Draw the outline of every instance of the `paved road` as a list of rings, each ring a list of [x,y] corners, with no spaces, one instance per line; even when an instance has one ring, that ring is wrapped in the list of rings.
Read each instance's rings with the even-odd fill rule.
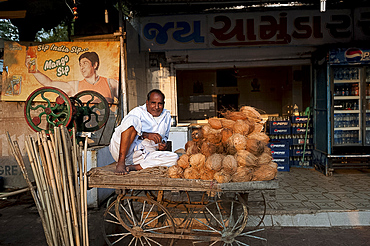
[[[251,246],[265,245],[278,246],[342,246],[361,246],[370,245],[370,227],[342,228],[335,227],[319,228],[278,227],[265,229],[267,230],[261,234],[267,239],[267,243],[258,243],[254,242]],[[35,207],[31,201],[20,204],[7,204],[4,208],[4,202],[0,200],[0,230],[0,245],[14,245],[31,246],[46,245],[46,243],[39,216]],[[101,230],[103,208],[99,210],[89,210],[89,233],[91,246],[100,246],[105,245]],[[192,245],[189,242],[175,242],[175,246],[183,246]],[[241,241],[245,242],[245,238]]]

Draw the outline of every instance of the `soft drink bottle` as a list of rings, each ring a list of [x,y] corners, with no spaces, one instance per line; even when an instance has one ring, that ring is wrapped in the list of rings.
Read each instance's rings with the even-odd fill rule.
[[[37,66],[37,58],[36,47],[32,46],[29,46],[27,49],[27,53],[26,55],[31,58],[30,59],[28,66],[28,73],[36,73],[37,69],[36,64]]]

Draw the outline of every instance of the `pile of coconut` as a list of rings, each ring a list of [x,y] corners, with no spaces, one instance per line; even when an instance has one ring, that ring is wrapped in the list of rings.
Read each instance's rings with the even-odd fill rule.
[[[255,108],[248,106],[244,106],[238,111],[227,111],[221,114],[226,118],[210,118],[207,124],[192,132],[192,141],[187,142],[185,148],[186,154],[181,155],[176,164],[168,169],[168,173],[171,178],[177,178],[215,180],[220,183],[235,182],[261,181],[274,179],[277,173],[277,164],[272,161],[271,149],[266,146],[270,139],[266,134],[262,132],[263,126],[261,115]]]

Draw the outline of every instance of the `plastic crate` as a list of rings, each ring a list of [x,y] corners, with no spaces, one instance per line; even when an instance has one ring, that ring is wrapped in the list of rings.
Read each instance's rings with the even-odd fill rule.
[[[290,144],[288,143],[290,142],[286,141],[282,140],[283,141],[276,141],[268,143],[267,147],[268,146],[271,150],[280,150],[289,149]]]
[[[289,172],[290,170],[290,165],[288,164],[278,164],[277,170],[283,172]]]
[[[274,135],[280,135],[285,134],[283,135],[290,134],[291,134],[291,127],[280,127],[278,128],[274,127],[270,127],[269,130],[269,134]]]
[[[291,122],[289,121],[269,121],[269,127],[272,128],[287,128],[291,127]]]
[[[292,123],[307,123],[308,119],[308,116],[292,116]]]

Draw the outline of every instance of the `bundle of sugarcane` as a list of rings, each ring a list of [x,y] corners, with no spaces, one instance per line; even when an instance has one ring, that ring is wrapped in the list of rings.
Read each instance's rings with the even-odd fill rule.
[[[252,107],[244,106],[238,111],[226,111],[222,113],[225,118],[212,118],[208,119],[208,124],[203,125],[200,129],[194,130],[192,134],[192,140],[186,143],[185,147],[186,153],[181,156],[175,166],[169,168],[168,172],[170,178],[181,178],[211,180],[215,179],[218,183],[255,181],[270,180],[276,177],[277,171],[277,164],[272,162],[271,151],[267,146],[269,138],[266,134],[262,132],[263,128],[262,118],[258,111]]]
[[[21,155],[17,141],[12,142],[8,132],[8,139],[12,152],[16,159],[28,184],[40,215],[45,235],[48,245],[64,245],[68,246],[77,245],[89,245],[88,238],[87,209],[87,173],[86,158],[82,165],[82,151],[86,156],[87,150],[87,139],[86,137],[84,150],[77,144],[76,140],[75,129],[72,129],[73,137],[71,141],[70,132],[62,125],[54,128],[54,133],[47,136],[45,132],[38,132],[36,139],[28,135],[25,144],[26,150],[28,155],[36,185],[37,192],[34,190]]]

